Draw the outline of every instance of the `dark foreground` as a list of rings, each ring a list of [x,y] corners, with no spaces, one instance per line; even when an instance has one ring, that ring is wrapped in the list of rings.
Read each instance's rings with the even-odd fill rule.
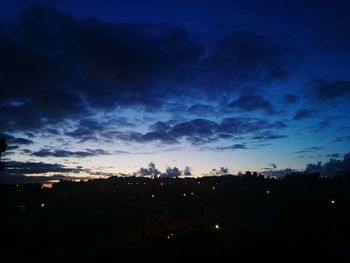
[[[184,261],[201,262],[247,262],[269,260],[266,262],[295,262],[299,260],[310,260],[310,262],[350,262],[350,181],[348,177],[339,177],[330,179],[320,178],[316,175],[293,174],[282,180],[258,178],[254,176],[238,177],[234,176],[214,177],[198,179],[181,179],[111,178],[78,183],[65,181],[55,184],[52,189],[43,188],[40,184],[24,185],[0,185],[1,208],[0,229],[1,246],[0,262],[149,262],[177,262]]]

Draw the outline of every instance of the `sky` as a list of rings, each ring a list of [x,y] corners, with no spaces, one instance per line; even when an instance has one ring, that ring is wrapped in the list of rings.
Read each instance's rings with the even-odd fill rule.
[[[156,1],[131,0],[125,1],[34,1],[1,1],[0,16],[0,133],[7,138],[8,150],[1,156],[7,167],[0,177],[0,181],[25,181],[30,179],[93,178],[124,174],[128,175],[197,176],[255,171],[278,175],[295,170],[302,171],[313,168],[319,171],[326,167],[346,167],[350,162],[350,76],[350,0],[309,0],[263,1],[253,0],[223,1],[188,0]]]

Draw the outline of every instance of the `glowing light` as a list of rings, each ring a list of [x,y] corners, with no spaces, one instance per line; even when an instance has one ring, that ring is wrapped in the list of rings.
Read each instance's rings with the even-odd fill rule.
[[[183,197],[186,197],[186,193],[185,194],[184,192]]]
[[[331,200],[331,203],[334,204],[335,204],[335,200]]]
[[[53,183],[43,183],[41,187],[41,189],[46,189],[44,188],[48,189],[51,189],[53,187]]]
[[[155,195],[153,194],[150,196],[153,198],[155,198]]]
[[[215,190],[215,186],[213,186],[212,189]]]
[[[168,239],[170,239],[170,236],[168,235],[165,237]]]
[[[192,197],[194,194],[192,191],[191,193]]]
[[[217,224],[213,227],[217,230],[221,229],[219,228],[221,227]]]
[[[46,206],[46,204],[45,203],[41,203],[41,206],[42,208]]]
[[[196,183],[198,184],[202,183],[200,182]]]
[[[270,191],[268,190],[265,192],[268,194],[270,194]]]

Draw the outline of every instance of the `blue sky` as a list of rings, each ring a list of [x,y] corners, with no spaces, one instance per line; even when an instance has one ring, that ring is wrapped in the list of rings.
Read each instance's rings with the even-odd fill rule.
[[[310,164],[325,163],[332,159],[341,161],[349,151],[350,141],[349,107],[350,91],[349,69],[350,65],[350,2],[345,0],[329,1],[236,1],[91,1],[63,1],[3,1],[0,13],[0,82],[2,93],[0,100],[0,133],[7,137],[9,147],[5,156],[8,168],[3,178],[23,178],[23,176],[96,177],[121,173],[142,175],[158,171],[169,176],[182,174],[199,176],[220,173],[220,168],[225,167],[232,173],[249,170],[278,173],[288,168],[303,170]]]

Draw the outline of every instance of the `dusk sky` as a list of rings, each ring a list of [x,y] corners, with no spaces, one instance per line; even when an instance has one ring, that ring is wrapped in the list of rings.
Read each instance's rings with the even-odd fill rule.
[[[0,182],[26,176],[85,177],[97,177],[120,174],[152,175],[158,169],[164,176],[191,175],[196,176],[255,171],[279,175],[294,169],[304,171],[309,164],[326,163],[331,159],[337,164],[350,163],[350,80],[350,0],[338,0],[200,1],[195,0],[151,1],[138,0],[118,1],[33,1],[4,0],[0,5],[0,133],[7,138],[8,150],[2,156],[7,168]]]

